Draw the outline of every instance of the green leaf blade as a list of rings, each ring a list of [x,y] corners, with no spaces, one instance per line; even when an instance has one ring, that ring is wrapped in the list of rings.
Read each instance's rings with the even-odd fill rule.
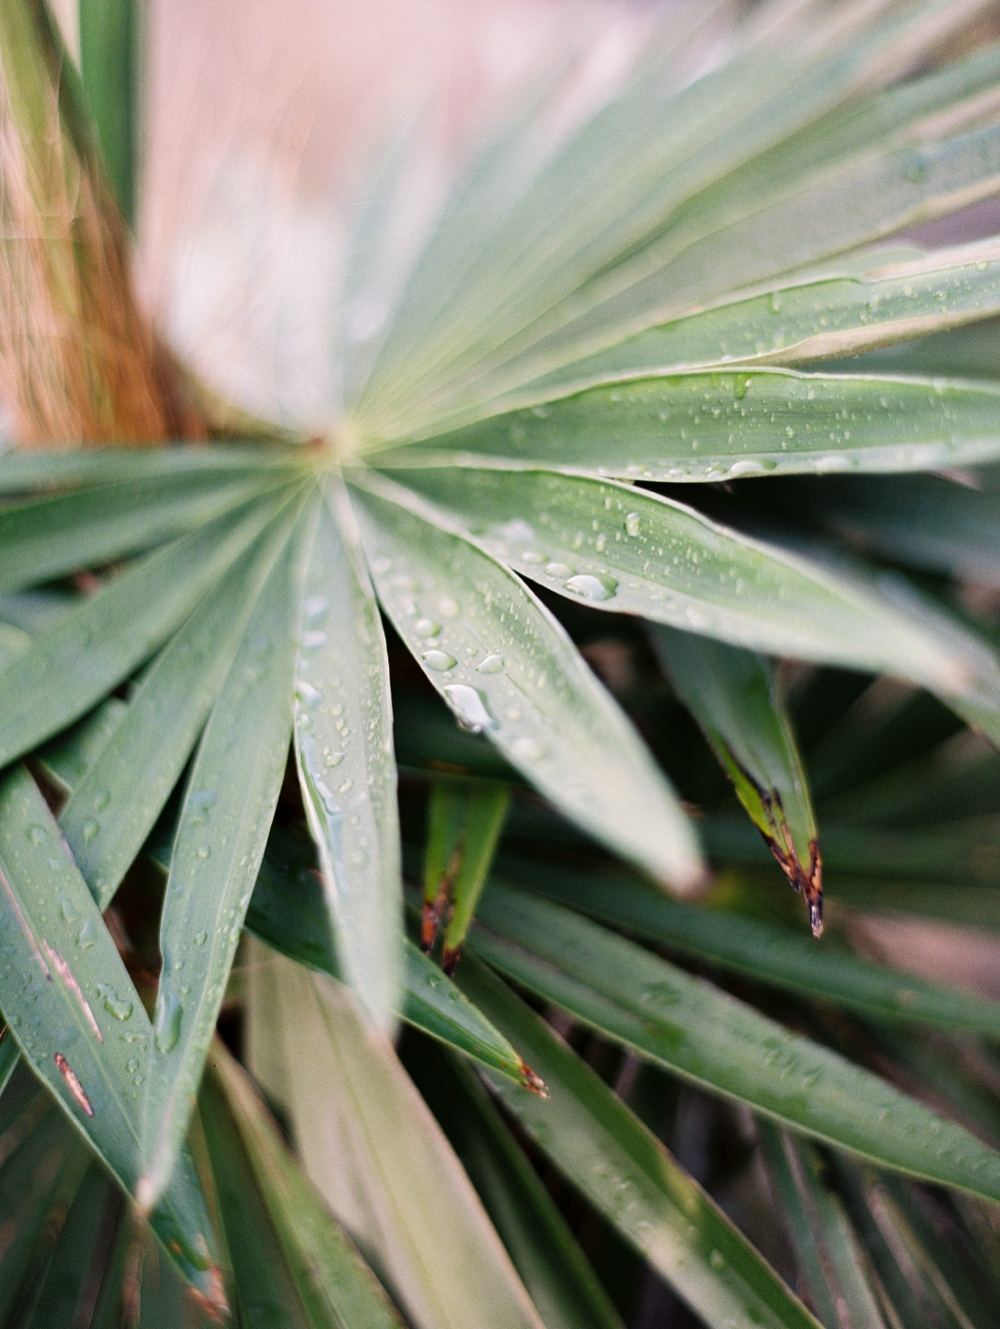
[[[679,698],[694,716],[734,786],[740,800],[789,881],[807,903],[813,935],[822,932],[822,884],[817,830],[807,781],[786,710],[776,695],[773,667],[761,656],[658,624],[651,629],[653,645]]]
[[[296,680],[294,747],[307,818],[318,849],[327,905],[342,975],[354,988],[370,1016],[382,1027],[391,1024],[397,1006],[401,967],[400,940],[402,931],[400,859],[388,662],[379,613],[362,558],[346,497],[334,482],[320,500],[306,575],[304,607]]]
[[[631,727],[582,661],[561,628],[516,578],[435,512],[404,491],[368,475],[358,496],[359,518],[379,596],[395,627],[461,723],[485,732],[517,769],[569,816],[656,877],[684,890],[699,881],[701,868],[691,829],[670,789]]]
[[[142,1140],[142,1175],[137,1192],[144,1208],[153,1203],[169,1179],[187,1124],[283,778],[290,740],[293,677],[300,599],[304,533],[300,526],[287,540],[263,587],[232,666],[205,729],[191,773],[174,844],[160,928],[163,965],[158,992]]]
[[[709,1324],[733,1324],[739,1329],[816,1329],[817,1322],[709,1197],[673,1160],[666,1150],[597,1076],[494,976],[467,958],[460,972],[461,986],[507,1035],[526,1048],[548,1084],[551,1097],[546,1101],[490,1076],[498,1097],[556,1166]]]
[[[0,1003],[24,1055],[45,1083],[67,1116],[126,1189],[134,1193],[139,1176],[141,1122],[152,1030],[141,1001],[87,887],[71,859],[40,792],[24,769],[14,768],[0,785],[0,941],[5,957],[0,969]],[[215,1305],[221,1295],[212,1256],[213,1242],[203,1199],[189,1159],[182,1153],[177,1168],[166,1178],[161,1200],[150,1219],[187,1278]]]
[[[678,1074],[741,1101],[787,1125],[888,1167],[988,1198],[1000,1198],[1000,1154],[876,1076],[817,1043],[793,1033],[743,1003],[682,972],[639,947],[566,911],[514,892],[491,889],[479,907],[483,930],[474,929],[469,945],[507,975],[569,1011],[584,1022]]]

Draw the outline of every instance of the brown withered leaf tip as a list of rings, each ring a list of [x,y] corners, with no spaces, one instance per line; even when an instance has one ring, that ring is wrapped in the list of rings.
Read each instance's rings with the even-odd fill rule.
[[[781,845],[776,838],[765,834],[764,839],[792,887],[802,895],[808,907],[811,929],[814,937],[819,937],[823,930],[822,869],[817,840],[813,838],[809,842],[809,862],[806,868],[796,853],[788,835],[787,826],[783,826],[785,846]]]
[[[524,1086],[543,1099],[550,1099],[550,1094],[545,1083],[523,1060],[519,1058],[519,1072]]]

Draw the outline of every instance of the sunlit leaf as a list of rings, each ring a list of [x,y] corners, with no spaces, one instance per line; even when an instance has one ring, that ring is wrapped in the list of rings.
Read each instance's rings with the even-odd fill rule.
[[[403,1069],[385,1035],[366,1022],[350,989],[276,956],[266,970],[257,970],[261,981],[250,1006],[251,1040],[269,1055],[267,1066],[250,1063],[258,1082],[289,1115],[307,1174],[416,1329],[465,1329],[471,1322],[485,1329],[540,1329],[541,1323],[455,1155]]]

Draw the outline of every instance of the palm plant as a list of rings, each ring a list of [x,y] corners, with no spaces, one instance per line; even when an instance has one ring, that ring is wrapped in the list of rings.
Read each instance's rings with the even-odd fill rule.
[[[969,1],[684,8],[606,105],[559,138],[541,97],[469,160],[421,235],[407,228],[411,138],[387,153],[353,219],[330,340],[339,392],[326,421],[258,421],[216,401],[156,339],[129,285],[131,15],[125,0],[80,0],[81,78],[41,0],[10,0],[0,9],[1,391],[19,444],[0,456],[0,1010],[0,1320],[5,1326],[243,1324],[581,1329],[685,1321],[666,1284],[712,1329],[992,1325],[1000,1280],[997,1002],[886,967],[866,949],[859,910],[1000,927],[1000,659],[995,648],[1000,439],[1000,252],[994,239],[931,251],[892,236],[1000,192],[1000,47],[961,37],[990,6]],[[825,935],[816,801],[833,913]],[[718,62],[717,22],[732,17],[728,58]]]

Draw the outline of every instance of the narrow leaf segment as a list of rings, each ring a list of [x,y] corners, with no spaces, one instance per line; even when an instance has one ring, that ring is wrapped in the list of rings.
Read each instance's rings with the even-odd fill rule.
[[[420,942],[426,954],[431,954],[446,915],[442,968],[449,976],[456,969],[477,902],[488,874],[510,802],[508,786],[464,779],[443,778],[433,781],[430,798],[429,821],[424,873],[424,900]]]
[[[799,757],[787,712],[777,695],[773,667],[766,659],[754,653],[660,625],[651,627],[651,639],[678,697],[691,711],[733,784],[737,794],[793,888],[801,894],[808,907],[812,933],[819,937],[823,926],[821,867],[817,834],[806,774]]]

